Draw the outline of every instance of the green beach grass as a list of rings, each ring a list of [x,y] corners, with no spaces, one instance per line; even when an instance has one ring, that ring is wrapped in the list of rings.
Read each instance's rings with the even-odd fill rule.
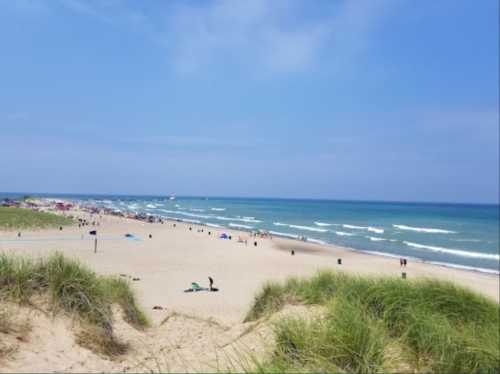
[[[275,312],[288,304],[322,305],[326,313],[320,317],[283,318],[275,324],[276,342],[274,350],[267,361],[258,363],[251,371],[266,372],[337,372],[360,373],[389,372],[489,373],[500,373],[499,305],[482,296],[447,282],[431,280],[411,281],[387,278],[375,279],[357,277],[335,272],[322,272],[309,279],[291,278],[283,284],[267,283],[256,298],[245,320],[252,321]]]
[[[141,329],[149,325],[148,319],[137,305],[134,295],[127,281],[119,278],[99,276],[75,260],[69,259],[58,253],[54,253],[50,258],[33,260],[28,258],[4,254],[0,254],[0,302],[4,300],[29,305],[35,296],[45,296],[49,300],[49,304],[53,313],[65,312],[79,317],[84,327],[78,338],[79,343],[97,352],[111,356],[124,353],[127,347],[115,339],[113,335],[113,326],[112,305],[117,304],[121,307],[125,320],[136,328]]]
[[[72,219],[51,213],[34,211],[30,209],[17,208],[13,207],[0,207],[0,229],[12,230],[23,229],[29,229],[48,228],[69,225],[73,223]]]

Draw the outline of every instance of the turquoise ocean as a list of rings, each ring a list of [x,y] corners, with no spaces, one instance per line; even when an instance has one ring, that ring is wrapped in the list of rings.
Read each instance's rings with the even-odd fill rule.
[[[248,231],[262,229],[275,235],[294,239],[305,238],[308,242],[338,245],[378,255],[401,257],[448,266],[499,274],[499,206],[463,204],[350,201],[299,199],[205,197],[177,197],[172,201],[166,196],[152,196],[37,194],[29,194],[37,196],[64,199],[91,206],[104,207],[123,212],[143,213],[195,223],[201,223],[227,230],[235,229]],[[19,194],[0,194],[0,197],[18,197]]]

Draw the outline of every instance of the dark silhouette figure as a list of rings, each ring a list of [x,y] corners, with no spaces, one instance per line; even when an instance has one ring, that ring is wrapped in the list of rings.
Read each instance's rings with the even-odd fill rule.
[[[209,276],[208,278],[209,280],[209,291],[214,292],[220,291],[219,290],[219,289],[215,287],[213,287],[213,282],[214,284],[213,278]]]

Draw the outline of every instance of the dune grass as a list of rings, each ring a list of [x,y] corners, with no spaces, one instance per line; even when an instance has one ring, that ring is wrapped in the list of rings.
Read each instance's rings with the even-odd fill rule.
[[[499,305],[470,291],[447,282],[431,280],[411,281],[396,279],[376,279],[357,277],[335,272],[322,272],[310,279],[290,279],[283,284],[268,283],[257,296],[246,319],[250,321],[275,312],[288,303],[314,304],[325,305],[326,315],[320,318],[288,318],[280,321],[275,325],[276,345],[270,360],[257,364],[257,370],[263,372],[319,372],[335,372],[364,373],[396,371],[455,373],[500,373]]]
[[[82,332],[80,342],[85,345],[106,354],[122,353],[126,350],[113,336],[112,304],[119,304],[123,311],[125,320],[137,328],[142,328],[148,326],[149,322],[144,314],[137,305],[134,295],[128,283],[120,278],[99,276],[75,260],[68,259],[58,252],[46,259],[33,260],[0,253],[0,301],[4,299],[25,304],[29,304],[34,296],[40,295],[47,296],[54,313],[61,311],[78,315],[84,323],[86,330]]]
[[[0,229],[13,230],[23,229],[44,228],[56,227],[73,224],[73,222],[70,218],[46,212],[40,212],[27,209],[11,207],[0,207]]]

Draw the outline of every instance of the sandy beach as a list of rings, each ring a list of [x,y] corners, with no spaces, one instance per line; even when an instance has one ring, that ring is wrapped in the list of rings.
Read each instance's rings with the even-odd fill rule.
[[[249,233],[232,230],[224,230],[178,222],[150,223],[124,218],[106,215],[99,219],[84,212],[77,212],[78,217],[99,221],[99,226],[69,227],[60,230],[47,230],[32,232],[23,232],[21,238],[16,237],[17,233],[5,232],[0,234],[0,251],[39,256],[44,256],[57,251],[79,259],[101,274],[124,274],[141,279],[133,282],[140,301],[146,310],[151,310],[153,306],[160,305],[167,309],[204,317],[211,317],[225,323],[236,323],[242,320],[257,292],[267,280],[282,280],[292,276],[308,276],[322,269],[331,269],[364,275],[401,277],[401,271],[406,272],[409,279],[426,277],[447,280],[472,289],[499,302],[499,276],[411,261],[405,269],[400,268],[399,259],[366,254],[339,247],[314,244],[279,238],[251,238]],[[189,288],[192,281],[208,288],[208,276],[212,277],[220,293],[184,293],[183,290]],[[87,233],[94,229],[98,231],[98,252],[94,254],[94,238]],[[218,238],[222,231],[232,235],[232,240]],[[133,234],[138,240],[125,239],[125,233]],[[237,241],[238,237],[246,238],[248,245]],[[150,313],[153,319],[160,318],[159,313]],[[337,258],[342,258],[342,265],[337,264]],[[293,257],[290,253],[292,249],[296,252]]]
[[[203,350],[215,340],[218,347],[224,347],[241,337],[241,332],[249,328],[242,322],[255,295],[267,280],[281,281],[291,276],[309,276],[322,269],[338,270],[361,275],[399,277],[404,270],[409,280],[426,277],[447,280],[476,291],[499,302],[499,281],[498,276],[410,261],[405,269],[400,268],[399,259],[372,255],[341,248],[278,238],[252,238],[249,233],[169,221],[162,223],[151,223],[109,215],[93,216],[86,212],[76,210],[66,213],[97,222],[96,226],[73,226],[49,230],[23,231],[19,239],[16,232],[0,232],[0,252],[31,256],[46,256],[56,251],[78,259],[100,274],[123,276],[129,277],[140,304],[149,316],[153,325],[150,332],[140,336],[132,328],[122,326],[124,336],[152,349],[158,344],[175,344],[185,357],[193,354],[193,349]],[[72,344],[56,345],[51,348],[27,348],[19,353],[16,359],[3,365],[6,371],[40,371],[56,369],[66,371],[138,371],[147,370],[145,365],[135,366],[129,363],[100,360],[83,349],[68,348]],[[62,327],[65,323],[60,321],[56,330],[38,317],[36,324],[46,327],[38,335],[42,344],[62,340],[71,341]],[[183,359],[177,365],[170,361],[169,370],[206,370],[214,368],[215,355],[210,356],[207,366],[187,365]],[[207,288],[209,275],[220,292],[184,292],[194,281]],[[89,235],[89,230],[97,230],[98,246],[94,254],[94,237]],[[247,344],[259,346],[258,339],[247,337]],[[231,234],[232,240],[218,238],[221,232]],[[77,357],[85,353],[90,359],[82,360]],[[164,327],[165,319],[172,317],[170,324]],[[63,353],[58,355],[54,353],[58,346]],[[134,239],[125,238],[126,233],[132,234]],[[238,241],[238,237],[247,240],[247,244]],[[341,266],[336,262],[339,257],[343,260]],[[163,310],[154,310],[154,306],[161,306]]]

